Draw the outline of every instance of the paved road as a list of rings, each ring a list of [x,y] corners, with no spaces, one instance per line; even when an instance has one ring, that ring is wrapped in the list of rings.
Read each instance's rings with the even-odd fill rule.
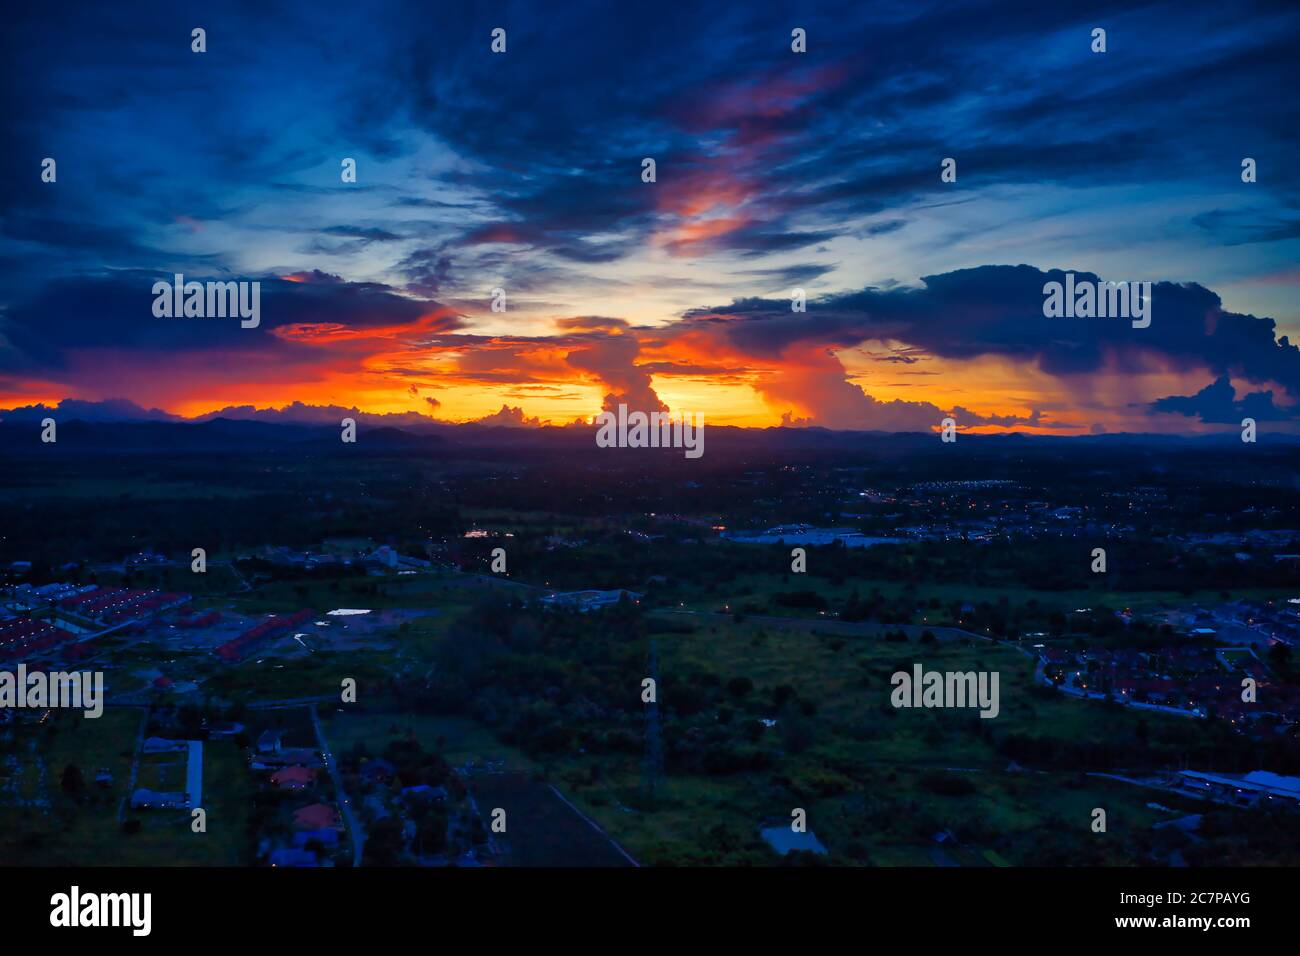
[[[796,627],[807,630],[816,629],[837,630],[862,636],[875,636],[886,630],[899,629],[910,635],[914,633],[918,635],[929,629],[940,641],[947,635],[955,635],[992,643],[993,638],[948,625],[883,624],[876,622],[853,622],[827,617],[809,618],[746,614],[742,614],[744,621],[770,624],[776,626]],[[677,608],[651,608],[649,612],[721,619],[732,619],[734,615],[730,613]]]
[[[1034,654],[1037,662],[1035,669],[1035,681],[1073,698],[1102,701],[1106,701],[1111,699],[1105,694],[1057,684],[1045,675],[1045,662]],[[1129,699],[1116,698],[1114,702],[1129,708],[1169,714],[1179,716],[1199,719],[1204,716],[1186,709],[1140,702]]]
[[[260,701],[247,704],[247,709],[289,709],[331,701],[337,702],[338,694],[332,695],[320,695],[286,699]]]
[[[131,797],[135,790],[140,758],[142,751],[145,731],[147,727],[150,710],[146,707],[143,711],[137,733],[129,777],[125,794],[119,806],[118,819],[120,823],[124,821]]]
[[[329,748],[318,719],[317,709],[314,703],[309,706],[309,711],[323,757],[334,785],[341,809],[354,849],[353,867],[361,867],[365,835],[355,817],[350,799],[344,790],[333,755]]]

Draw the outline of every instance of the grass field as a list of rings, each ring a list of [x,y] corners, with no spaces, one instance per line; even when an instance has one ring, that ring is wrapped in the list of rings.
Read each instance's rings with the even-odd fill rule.
[[[1200,602],[1217,603],[1223,599],[1217,590],[1197,591],[1189,595],[1171,591],[1119,591],[1103,587],[1104,580],[1099,580],[1098,587],[1084,590],[1041,591],[1012,586],[982,587],[958,583],[919,583],[913,586],[897,581],[856,578],[837,584],[812,574],[743,574],[719,583],[708,580],[707,575],[681,582],[663,592],[663,598],[671,604],[680,603],[689,609],[713,611],[735,611],[750,603],[767,604],[777,592],[812,591],[827,599],[833,606],[847,601],[855,592],[862,598],[877,590],[888,600],[909,593],[920,605],[936,598],[945,609],[951,603],[996,604],[1004,598],[1012,604],[1026,604],[1033,599],[1046,608],[1069,609],[1098,606],[1139,611]],[[1234,590],[1233,599],[1266,600],[1295,596],[1290,590],[1274,589]],[[778,607],[770,613],[792,616],[818,617],[816,609]],[[789,550],[777,549],[787,567]]]
[[[193,572],[189,563],[173,566],[148,566],[132,569],[129,574],[131,586],[137,588],[156,588],[167,591],[191,594],[200,603],[206,598],[216,598],[237,593],[243,588],[243,581],[231,566],[218,560],[211,553],[207,558],[207,570],[202,573]],[[120,583],[121,575],[104,575],[101,584]]]
[[[139,811],[127,816],[142,821],[138,833],[126,833],[118,819],[119,808],[128,796],[131,765],[143,711],[136,708],[108,708],[99,719],[85,719],[74,713],[55,713],[39,728],[24,726],[25,738],[18,741],[20,768],[0,793],[0,865],[57,866],[112,865],[237,865],[246,861],[246,822],[253,786],[242,753],[230,740],[207,743],[204,749],[204,800],[208,829],[203,835],[191,832],[188,810]],[[71,763],[80,768],[87,787],[79,799],[63,793],[60,783],[64,768]],[[97,769],[106,768],[113,776],[113,785],[103,790],[93,783]],[[137,786],[150,785],[143,775]]]
[[[491,773],[474,776],[472,785],[482,813],[491,814],[499,808],[505,813],[506,830],[494,838],[506,865],[519,866],[617,867],[631,865],[630,861],[604,836],[583,819],[549,786],[522,773]]]
[[[254,654],[241,662],[220,665],[204,683],[205,693],[230,700],[261,702],[336,695],[341,696],[343,679],[348,678],[356,680],[359,694],[379,684],[387,674],[386,664],[392,659],[391,653],[383,651],[357,651],[339,652],[323,651],[312,655],[289,659]]]
[[[229,740],[205,741],[203,757],[203,808],[206,812],[207,833],[192,833],[190,812],[186,810],[146,810],[128,811],[128,817],[141,820],[141,829],[133,834],[116,833],[111,851],[106,846],[104,857],[117,865],[157,866],[161,865],[234,866],[249,863],[247,821],[255,784],[241,749]],[[169,774],[168,781],[184,780],[183,754],[176,754],[182,764]]]
[[[429,571],[415,574],[355,577],[335,579],[304,579],[263,583],[251,592],[235,596],[230,602],[230,608],[247,614],[280,613],[288,609],[311,608],[321,614],[338,607],[409,609],[433,608],[440,609],[468,607],[484,594],[498,592],[504,589],[518,590],[522,586],[508,579],[497,579],[439,571]]]
[[[94,850],[121,835],[117,819],[119,802],[126,789],[141,711],[110,708],[98,719],[89,720],[76,713],[52,713],[42,725],[26,722],[14,728],[16,751],[6,757],[8,775],[0,789],[0,865],[74,865],[93,858]],[[69,763],[79,767],[86,785],[84,802],[76,803],[61,790],[61,775]],[[113,787],[102,791],[93,784],[96,770],[101,767],[113,773]]]
[[[345,709],[326,714],[323,710],[320,716],[322,728],[331,747],[337,753],[348,752],[356,743],[364,743],[373,750],[381,743],[393,738],[413,735],[428,749],[437,751],[453,765],[487,761],[504,761],[507,767],[518,770],[532,770],[537,765],[524,754],[499,742],[489,729],[476,722],[460,717]]]
[[[711,617],[692,619],[693,633],[657,633],[664,703],[671,701],[673,675],[706,670],[723,678],[749,677],[758,701],[736,705],[744,713],[763,714],[761,690],[788,683],[800,699],[816,702],[809,745],[797,752],[785,751],[778,727],[765,731],[758,745],[779,753],[774,765],[761,771],[702,775],[669,771],[651,803],[645,797],[639,756],[568,751],[542,761],[501,744],[488,728],[461,718],[354,711],[323,716],[327,735],[336,749],[410,732],[457,764],[497,759],[510,769],[540,771],[643,864],[772,864],[778,858],[757,835],[763,821],[789,820],[793,807],[806,809],[811,827],[838,862],[883,865],[1020,865],[1040,859],[1045,833],[1096,863],[1132,863],[1133,838],[1166,816],[1149,808],[1152,791],[1077,773],[1042,773],[1011,768],[987,731],[1036,735],[1078,744],[1132,737],[1139,715],[1116,705],[1072,699],[1034,687],[1032,660],[1012,647],[964,638],[927,643],[886,641],[876,632],[849,637],[806,626]],[[982,720],[974,710],[897,710],[890,705],[890,674],[917,661],[928,670],[998,672],[1001,712],[995,720]],[[1140,714],[1152,737],[1186,730],[1186,718],[1148,713]],[[1095,835],[1090,828],[1095,807],[1107,811],[1108,831]],[[934,834],[948,829],[962,834],[961,846],[935,844]],[[962,789],[946,796],[954,776]]]

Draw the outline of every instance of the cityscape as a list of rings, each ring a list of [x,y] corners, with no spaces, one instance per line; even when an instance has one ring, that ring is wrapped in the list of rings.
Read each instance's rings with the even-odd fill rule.
[[[775,431],[712,435],[706,476],[668,448],[647,465],[632,448],[573,472],[570,463],[591,434],[544,428],[522,449],[511,429],[459,426],[347,445],[296,431],[259,451],[221,454],[222,468],[208,471],[207,430],[233,443],[250,423],[189,424],[194,448],[161,439],[167,453],[46,452],[4,424],[12,509],[3,595],[0,654],[31,672],[104,674],[102,716],[43,708],[4,710],[5,857],[13,862],[82,863],[86,833],[117,862],[259,866],[770,865],[793,862],[878,866],[1185,865],[1294,863],[1300,748],[1300,515],[1294,478],[1300,443],[1259,450],[1247,471],[1221,466],[1226,452],[1213,440],[1077,439],[1026,448],[1012,438],[965,436],[961,453],[933,437]],[[1000,713],[987,722],[969,710],[898,711],[891,702],[890,675],[913,666],[998,674]],[[222,828],[193,840],[194,808]],[[115,497],[85,494],[88,471],[94,484],[124,489]],[[796,807],[808,812],[803,832],[779,821]],[[1090,826],[1094,808],[1107,811],[1105,839]],[[653,718],[642,689],[647,677],[655,682]],[[493,810],[506,811],[505,832],[492,832]]]

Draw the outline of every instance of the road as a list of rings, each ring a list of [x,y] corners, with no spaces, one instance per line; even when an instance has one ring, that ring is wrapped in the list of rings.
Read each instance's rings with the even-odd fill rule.
[[[312,703],[309,708],[311,718],[326,767],[332,779],[340,806],[354,850],[353,867],[361,867],[365,835],[355,817],[350,799],[344,790],[335,760],[329,748],[319,721],[316,705]]]
[[[338,694],[331,695],[327,694],[292,698],[280,699],[254,702],[247,704],[248,709],[290,709],[331,701],[337,702]]]
[[[745,621],[797,628],[805,630],[820,629],[860,636],[877,636],[884,631],[897,629],[916,636],[929,629],[940,640],[964,637],[990,643],[994,642],[991,637],[948,625],[883,624],[869,621],[853,622],[827,617],[810,618],[747,614],[741,614]],[[730,620],[734,617],[734,613],[666,607],[662,608],[652,608],[649,612]]]
[[[1097,692],[1084,690],[1056,683],[1045,675],[1045,661],[1033,654],[1036,660],[1034,682],[1053,688],[1059,692],[1077,699],[1104,701],[1113,700],[1108,695]],[[1114,698],[1114,702],[1133,709],[1144,710],[1197,719],[1201,719],[1203,715],[1190,710],[1163,705],[1140,702],[1125,698]]]
[[[146,706],[142,713],[135,744],[130,772],[125,794],[120,804],[118,816],[119,823],[124,821],[131,797],[134,792],[145,733],[147,727],[150,710]]]

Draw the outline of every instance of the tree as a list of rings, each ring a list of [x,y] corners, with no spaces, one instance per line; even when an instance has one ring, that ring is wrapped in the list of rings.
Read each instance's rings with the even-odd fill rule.
[[[1270,664],[1275,671],[1284,676],[1289,673],[1292,655],[1291,648],[1283,643],[1277,643],[1270,648],[1267,655]]]
[[[85,789],[85,784],[83,776],[78,766],[69,764],[64,767],[61,779],[61,787],[64,792],[75,797],[81,795]]]
[[[799,717],[789,716],[782,720],[779,725],[783,748],[789,753],[798,754],[808,749],[815,741],[814,729],[811,722]]]
[[[396,819],[389,817],[375,823],[367,835],[364,850],[366,865],[391,866],[398,864],[405,847],[401,823]]]
[[[742,676],[734,678],[728,682],[727,687],[728,691],[734,696],[738,698],[747,696],[753,689],[753,682],[747,677]]]

